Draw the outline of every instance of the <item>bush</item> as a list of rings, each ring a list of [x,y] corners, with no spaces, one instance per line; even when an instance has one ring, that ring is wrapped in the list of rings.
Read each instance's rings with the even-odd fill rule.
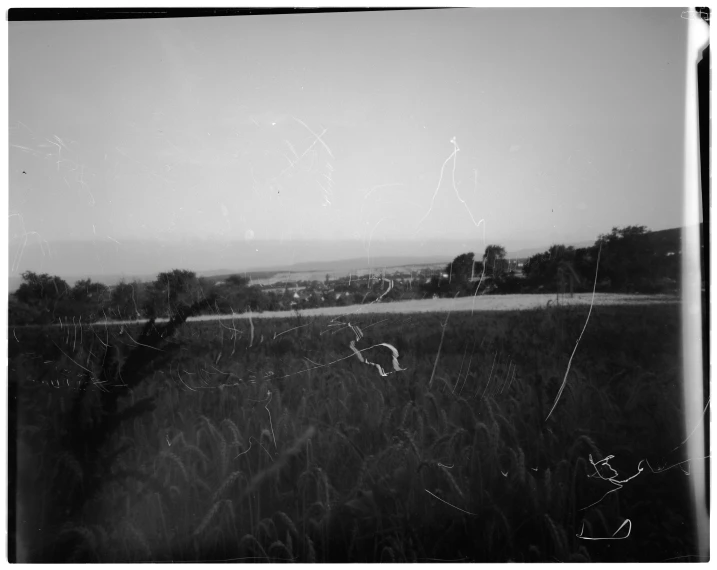
[[[48,310],[42,309],[36,306],[32,306],[16,299],[14,296],[10,296],[9,303],[8,321],[9,325],[44,324],[48,324],[52,322],[52,316]]]
[[[515,294],[520,293],[525,285],[525,279],[523,279],[511,274],[505,274],[495,281],[496,289],[495,293],[500,294]]]

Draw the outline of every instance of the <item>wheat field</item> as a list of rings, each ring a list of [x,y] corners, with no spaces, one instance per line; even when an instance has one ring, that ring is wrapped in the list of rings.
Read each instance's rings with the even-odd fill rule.
[[[329,316],[185,323],[166,325],[30,327],[9,331],[10,457],[15,460],[15,524],[10,533],[18,560],[41,562],[245,561],[250,562],[497,562],[663,561],[694,553],[686,474],[679,351],[679,305],[595,307],[566,376],[567,366],[589,311],[585,305],[498,312],[360,315],[334,320]]]

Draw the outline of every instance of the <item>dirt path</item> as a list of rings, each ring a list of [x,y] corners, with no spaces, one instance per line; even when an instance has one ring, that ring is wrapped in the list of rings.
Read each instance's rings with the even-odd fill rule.
[[[418,313],[458,311],[469,312],[524,310],[556,305],[556,294],[517,294],[470,297],[465,297],[454,299],[432,299],[358,305],[339,307],[326,307],[300,310],[302,317],[333,316],[373,313]],[[646,305],[672,303],[680,303],[680,297],[665,295],[634,295],[603,293],[596,293],[594,301],[596,305]],[[579,293],[571,297],[560,298],[560,305],[591,305],[592,293]],[[250,318],[248,313],[230,315],[206,315],[188,318],[188,322],[240,319]],[[251,317],[256,319],[295,317],[295,311],[268,311],[261,313],[251,312]],[[96,323],[111,325],[141,323],[147,321],[115,321]],[[166,322],[166,319],[157,319],[157,322]]]

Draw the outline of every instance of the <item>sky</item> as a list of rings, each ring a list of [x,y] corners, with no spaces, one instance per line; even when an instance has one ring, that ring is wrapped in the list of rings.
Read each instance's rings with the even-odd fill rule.
[[[9,276],[28,270],[64,275],[131,273],[154,274],[177,266],[198,271],[225,268],[235,270],[303,261],[384,256],[445,254],[446,260],[495,242],[509,250],[592,241],[615,226],[640,225],[656,230],[681,226],[687,22],[679,9],[472,9],[175,19],[9,23]]]

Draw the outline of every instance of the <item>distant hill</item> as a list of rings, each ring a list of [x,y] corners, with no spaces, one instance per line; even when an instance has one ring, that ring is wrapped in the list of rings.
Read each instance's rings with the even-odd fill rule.
[[[682,228],[675,228],[673,229],[662,230],[648,233],[648,238],[651,245],[656,251],[659,254],[663,255],[669,252],[677,252],[681,250],[682,236]]]
[[[549,250],[550,246],[545,246],[543,247],[526,248],[518,250],[505,252],[508,259],[524,259]],[[583,242],[569,243],[564,245],[575,247],[576,249],[593,246],[595,241],[581,241]]]
[[[387,256],[370,258],[370,266],[366,257],[329,261],[305,262],[297,263],[290,266],[271,268],[276,271],[280,271],[309,272],[314,271],[341,272],[362,269],[376,269],[384,267],[395,267],[415,265],[429,265],[439,263],[446,263],[450,261],[446,256],[435,256],[412,257],[408,256]],[[266,272],[268,268],[263,268],[260,270]]]
[[[673,228],[662,230],[647,232],[647,238],[651,246],[659,255],[663,255],[669,252],[677,252],[681,250],[682,232],[682,228]],[[549,250],[549,245],[541,248],[530,248],[513,251],[507,253],[508,258],[527,258],[533,255],[544,252]],[[577,248],[589,247],[594,245],[595,241],[584,241],[582,242],[563,244]]]

